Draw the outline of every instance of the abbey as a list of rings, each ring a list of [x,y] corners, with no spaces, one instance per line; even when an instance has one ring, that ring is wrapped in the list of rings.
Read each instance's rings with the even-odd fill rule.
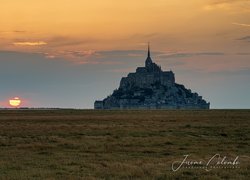
[[[95,101],[94,108],[97,109],[209,109],[211,103],[208,103],[200,96],[196,93],[193,93],[190,89],[186,89],[183,85],[175,83],[175,74],[171,71],[162,71],[160,66],[153,62],[151,58],[150,52],[150,48],[148,45],[148,53],[147,58],[145,62],[145,67],[138,67],[134,73],[129,73],[128,76],[121,79],[119,88],[117,89],[109,96],[102,101]]]

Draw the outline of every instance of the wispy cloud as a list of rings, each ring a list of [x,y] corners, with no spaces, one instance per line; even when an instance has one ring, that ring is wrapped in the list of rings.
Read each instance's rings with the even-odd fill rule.
[[[179,52],[175,53],[170,53],[157,55],[160,57],[165,58],[184,58],[188,57],[201,56],[220,56],[225,55],[224,53],[220,52],[200,52],[188,53],[182,52]]]
[[[38,46],[47,45],[47,43],[43,41],[38,41],[34,42],[14,42],[13,45],[18,46]]]
[[[229,10],[230,9],[230,5],[225,3],[221,3],[223,4],[210,4],[205,6],[204,9],[204,10],[208,11],[217,10],[215,9],[220,9]]]
[[[245,36],[243,37],[242,37],[236,40],[244,41],[249,42],[250,42],[250,36]]]
[[[93,38],[83,37],[79,38],[67,36],[56,36],[49,38],[45,41],[48,42],[50,47],[61,47],[72,46],[70,47],[74,46],[85,45],[90,43],[97,42],[98,40]]]
[[[249,56],[250,54],[249,52],[239,52],[241,53],[236,53],[236,55],[245,56]]]
[[[231,23],[234,25],[248,27],[250,27],[250,24],[248,24],[233,22],[235,23]]]
[[[110,63],[114,64],[118,64],[126,62],[127,63],[132,61],[134,62],[138,61],[142,61],[146,58],[147,52],[144,50],[118,50],[106,51],[84,50],[66,50],[64,51],[59,51],[44,53],[45,57],[50,59],[59,58],[70,60],[71,62],[83,64],[106,64]],[[204,56],[222,56],[226,54],[222,52],[169,52],[155,51],[151,53],[157,58],[154,60],[172,59],[187,58],[191,57]]]
[[[80,58],[89,56],[96,55],[96,51],[94,50],[81,50],[83,51],[75,50],[66,50],[64,51],[57,51],[49,53],[48,52],[44,53],[45,56],[49,58],[61,57],[76,58]]]
[[[231,10],[229,11],[235,10],[237,12],[249,12],[249,8],[247,8],[247,4],[248,6],[250,2],[249,0],[209,0],[210,3],[205,6],[204,9],[209,11],[211,10],[215,10],[219,9],[224,10]],[[244,3],[244,7],[243,5]]]
[[[249,0],[210,0],[211,3],[209,3],[213,5],[224,4],[232,4],[246,2],[247,2],[248,4]]]
[[[12,31],[0,31],[0,35],[2,32],[2,34],[6,34],[19,33],[27,33],[27,31],[19,30],[16,30]]]

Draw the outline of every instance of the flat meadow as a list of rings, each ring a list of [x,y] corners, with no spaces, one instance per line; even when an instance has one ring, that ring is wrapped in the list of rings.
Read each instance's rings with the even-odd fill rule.
[[[232,179],[250,179],[250,110],[126,110],[122,111],[116,110],[60,110],[0,110],[0,179],[108,179]],[[189,163],[181,164],[187,154]]]

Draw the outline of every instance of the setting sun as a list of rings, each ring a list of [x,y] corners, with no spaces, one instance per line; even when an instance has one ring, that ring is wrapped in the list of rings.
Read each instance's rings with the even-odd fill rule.
[[[14,99],[10,99],[9,102],[10,105],[14,107],[18,107],[21,103],[21,99],[20,101],[19,97],[15,97]]]

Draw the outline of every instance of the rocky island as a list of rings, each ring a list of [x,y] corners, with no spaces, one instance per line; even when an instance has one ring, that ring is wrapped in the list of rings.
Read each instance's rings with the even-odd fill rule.
[[[102,101],[95,101],[94,106],[95,109],[210,109],[210,103],[208,103],[200,96],[196,93],[192,92],[190,89],[186,89],[184,85],[175,82],[175,74],[171,71],[162,71],[161,67],[152,61],[150,54],[150,48],[148,45],[148,53],[147,58],[145,62],[145,67],[138,67],[134,73],[129,73],[128,76],[121,79],[119,88],[113,91],[113,93]]]

